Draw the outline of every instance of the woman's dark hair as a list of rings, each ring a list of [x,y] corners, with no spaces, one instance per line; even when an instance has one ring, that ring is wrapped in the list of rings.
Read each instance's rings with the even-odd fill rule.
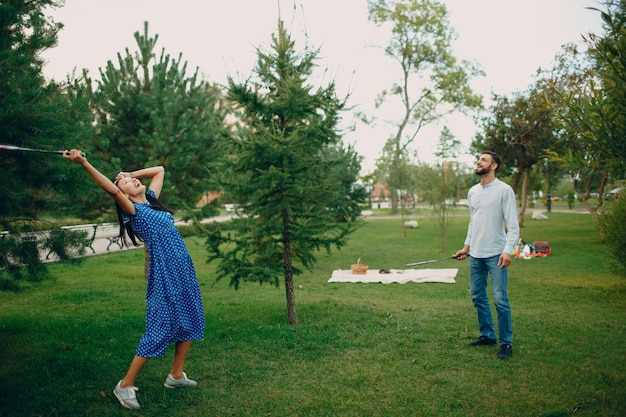
[[[120,238],[123,246],[129,247],[129,244],[126,238],[127,235],[135,247],[139,245],[136,240],[143,241],[140,237],[136,235],[130,222],[127,222],[127,214],[122,209],[120,205],[116,201],[115,205],[120,229]],[[163,204],[155,197],[148,193],[146,193],[146,197],[150,205],[149,207],[154,210],[161,211],[165,211],[174,214],[174,212]],[[117,182],[115,182],[116,186]]]

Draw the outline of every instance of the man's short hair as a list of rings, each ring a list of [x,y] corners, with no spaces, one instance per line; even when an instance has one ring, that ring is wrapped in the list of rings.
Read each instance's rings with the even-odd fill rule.
[[[487,154],[491,156],[493,163],[495,163],[498,165],[496,169],[496,173],[498,171],[501,165],[501,159],[499,155],[494,152],[490,151],[484,151],[480,153],[482,154]]]

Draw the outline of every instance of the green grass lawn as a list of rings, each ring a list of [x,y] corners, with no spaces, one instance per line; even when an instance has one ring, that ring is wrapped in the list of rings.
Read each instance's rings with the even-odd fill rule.
[[[143,276],[143,250],[134,250],[90,257],[80,265],[50,265],[54,279],[17,293],[0,293],[0,416],[14,416],[348,416],[626,416],[626,287],[624,279],[611,275],[605,264],[607,253],[587,214],[552,213],[546,223],[527,220],[521,234],[525,241],[549,240],[553,248],[551,257],[514,261],[510,269],[509,294],[513,311],[514,355],[508,360],[497,359],[497,346],[470,348],[465,344],[478,335],[475,313],[468,295],[468,262],[446,261],[424,266],[428,268],[459,268],[456,284],[327,284],[333,269],[347,269],[359,258],[372,269],[401,268],[405,263],[443,257],[462,247],[468,218],[456,218],[443,254],[436,226],[430,218],[420,218],[420,228],[402,233],[401,220],[371,220],[353,235],[348,246],[331,256],[320,254],[314,271],[295,278],[299,327],[288,326],[284,289],[245,283],[238,292],[213,278],[213,265],[206,265],[202,238],[186,239],[195,262],[204,297],[207,325],[205,341],[192,344],[186,367],[188,375],[201,383],[197,388],[170,390],[162,387],[174,352],[149,362],[137,381],[140,411],[122,409],[110,391],[124,374],[144,328],[146,282]]]

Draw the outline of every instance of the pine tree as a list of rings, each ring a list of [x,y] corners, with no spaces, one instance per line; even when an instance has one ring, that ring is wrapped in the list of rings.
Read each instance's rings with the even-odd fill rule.
[[[51,0],[9,0],[0,2],[0,143],[46,150],[65,150],[78,143],[89,129],[90,112],[80,93],[75,90],[72,82],[59,83],[46,80],[42,73],[43,64],[41,53],[56,44],[57,35],[62,25],[44,16],[44,9],[58,7],[62,3]],[[53,226],[40,219],[44,214],[63,215],[75,214],[79,207],[74,200],[81,186],[72,173],[68,163],[58,155],[26,152],[12,152],[0,151],[0,170],[2,174],[0,185],[0,226],[11,233],[2,239],[0,246],[0,289],[18,289],[20,281],[40,281],[48,276],[47,268],[39,256],[42,250],[49,250],[67,261],[84,248],[84,237],[55,229],[42,233],[34,233],[43,228],[49,229]]]
[[[85,135],[86,123],[89,119],[89,109],[74,92],[71,85],[46,81],[42,73],[43,62],[40,54],[55,45],[61,25],[46,17],[42,11],[47,7],[58,7],[59,2],[51,0],[35,0],[31,1],[9,0],[0,3],[0,143],[24,147],[51,150],[67,149],[78,142]],[[69,206],[70,191],[77,185],[68,177],[68,164],[58,156],[41,154],[1,151],[0,156],[0,168],[4,177],[0,184],[0,221],[6,224],[12,217],[27,218],[37,217],[46,212]]]
[[[124,56],[118,53],[117,66],[110,60],[104,69],[100,69],[100,79],[92,95],[96,116],[98,131],[91,146],[91,153],[107,163],[101,168],[112,175],[119,170],[129,170],[158,165],[166,166],[167,174],[161,197],[173,208],[193,206],[209,186],[204,179],[207,175],[207,170],[223,153],[223,144],[229,135],[224,122],[227,112],[222,103],[222,94],[218,88],[201,79],[197,70],[191,75],[187,75],[187,65],[180,54],[176,60],[162,50],[158,58],[155,51],[158,35],[150,37],[146,21],[143,33],[138,32],[134,34],[138,49],[134,56],[127,48]],[[89,79],[86,88],[92,83]]]
[[[334,84],[315,89],[307,83],[314,69],[318,51],[307,48],[301,55],[280,20],[277,31],[272,38],[272,50],[268,52],[259,49],[255,71],[259,83],[246,82],[239,84],[229,78],[229,100],[242,111],[242,121],[245,127],[240,129],[232,149],[228,175],[222,178],[223,187],[240,207],[242,216],[227,226],[227,231],[214,224],[208,239],[209,261],[219,259],[218,278],[230,277],[231,285],[237,288],[243,280],[278,285],[280,275],[284,277],[289,325],[298,324],[294,293],[294,276],[302,272],[301,267],[312,269],[318,251],[341,247],[354,227],[359,203],[366,199],[363,189],[354,186],[360,167],[359,159],[352,148],[343,148],[337,127],[346,102],[336,97]]]

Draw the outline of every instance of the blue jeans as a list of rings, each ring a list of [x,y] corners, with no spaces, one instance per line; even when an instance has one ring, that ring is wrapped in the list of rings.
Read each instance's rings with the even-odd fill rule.
[[[475,308],[477,312],[479,328],[481,335],[492,339],[496,339],[496,335],[492,317],[492,313],[487,292],[487,287],[488,277],[490,274],[492,281],[492,290],[494,298],[494,302],[498,316],[498,328],[500,339],[500,344],[512,343],[512,322],[510,305],[507,294],[508,274],[508,268],[500,269],[498,265],[499,255],[488,258],[478,258],[470,257],[470,295]]]

